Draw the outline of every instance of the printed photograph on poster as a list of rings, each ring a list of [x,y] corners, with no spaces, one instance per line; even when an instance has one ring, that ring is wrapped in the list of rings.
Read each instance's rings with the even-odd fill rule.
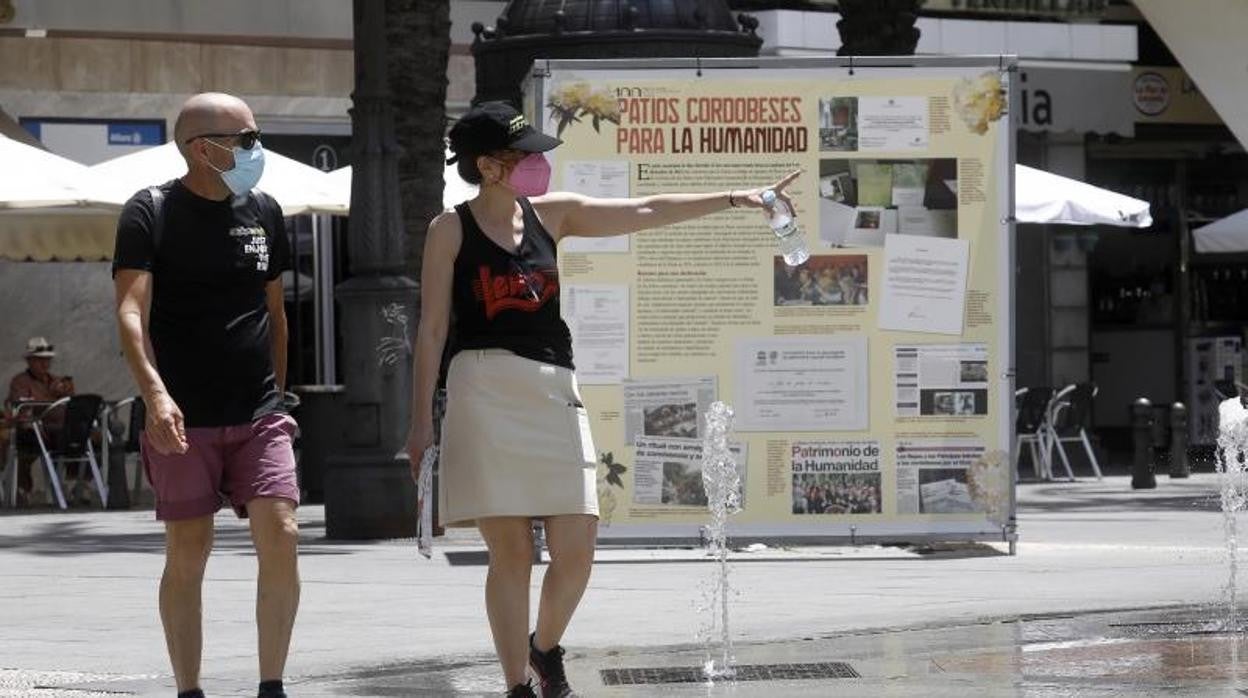
[[[704,416],[711,403],[717,399],[717,384],[714,376],[696,377],[630,378],[623,380],[625,443],[632,446],[639,437],[669,437],[701,439]]]
[[[930,438],[902,440],[895,445],[898,514],[963,514],[981,511],[982,507],[974,501],[968,478],[969,469],[985,452],[984,443],[977,439]]]
[[[953,158],[894,160],[821,159],[819,173],[820,241],[829,246],[883,247],[887,237],[894,234],[943,238],[957,238],[957,161]]]
[[[603,198],[626,198],[630,196],[630,162],[618,160],[574,160],[563,163],[562,189],[587,196]],[[560,242],[560,252],[589,253],[627,253],[630,249],[630,235],[601,237],[567,237]]]
[[[928,333],[961,335],[964,325],[966,290],[969,261],[969,240],[891,235],[884,244],[883,274],[878,322],[879,329]]]
[[[870,514],[881,513],[881,470],[880,445],[878,441],[845,441],[841,442],[794,442],[790,447],[790,462],[792,477],[792,513],[796,515],[807,514]]]
[[[867,474],[793,474],[793,502],[792,513],[796,515],[811,514],[881,514],[881,473]]]
[[[737,341],[735,354],[738,377],[734,405],[737,409],[737,431],[855,431],[868,429],[868,363],[867,340],[862,336],[796,336],[741,339]]]
[[[651,408],[643,408],[643,433],[648,436],[676,437],[685,438],[697,438],[698,428],[698,415],[697,404],[693,402],[679,404],[670,404],[658,405]]]
[[[868,305],[868,257],[864,255],[813,255],[804,263],[796,267],[786,264],[780,255],[773,259],[774,306],[816,305],[863,306]]]
[[[561,288],[561,313],[572,335],[578,382],[583,385],[613,385],[621,383],[629,373],[629,289],[628,285],[588,284],[568,284]]]
[[[858,151],[881,151],[898,152],[927,150],[929,143],[929,109],[927,97],[862,97],[858,98]]]
[[[987,383],[988,379],[988,370],[986,361],[960,361],[961,382],[966,383]]]
[[[635,463],[633,476],[635,504],[706,508],[708,502],[702,476],[702,441],[693,439],[683,439],[639,437],[635,445]],[[730,442],[729,449],[733,456],[742,484],[746,479],[747,448],[744,443]]]
[[[919,488],[920,492],[919,503],[920,513],[927,514],[970,513],[975,511],[975,506],[971,498],[967,480],[967,469],[919,469]]]
[[[987,345],[980,343],[961,344],[909,345],[894,347],[895,404],[897,417],[974,417],[985,416],[989,413],[988,396],[989,383],[988,374]]]
[[[858,97],[828,97],[819,100],[819,129],[820,151],[856,151],[858,147]]]
[[[933,401],[932,414],[940,416],[966,416],[978,414],[986,414],[986,409],[981,413],[977,408],[976,391],[932,391],[932,397]]]

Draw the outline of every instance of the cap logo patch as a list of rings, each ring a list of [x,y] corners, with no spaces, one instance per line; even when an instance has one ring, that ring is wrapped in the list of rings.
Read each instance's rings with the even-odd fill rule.
[[[508,127],[508,135],[514,135],[525,129],[528,125],[527,121],[523,115],[518,115],[510,120]]]

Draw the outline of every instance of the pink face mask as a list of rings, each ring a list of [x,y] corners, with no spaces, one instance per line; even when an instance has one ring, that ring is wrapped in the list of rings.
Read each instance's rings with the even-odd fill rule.
[[[512,170],[508,178],[507,183],[518,195],[528,197],[539,196],[547,193],[551,177],[551,166],[542,153],[531,153],[517,163]]]

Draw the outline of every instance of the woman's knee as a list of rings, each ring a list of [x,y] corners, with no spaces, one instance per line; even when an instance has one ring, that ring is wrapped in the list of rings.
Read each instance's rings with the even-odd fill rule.
[[[593,565],[596,546],[597,522],[595,518],[584,516],[555,517],[546,523],[547,542],[552,564],[565,569],[588,569]]]
[[[551,559],[551,564],[565,570],[581,570],[588,571],[593,565],[595,554],[595,545],[593,540],[587,541],[577,541],[572,544],[557,545],[551,546],[549,552]]]
[[[491,569],[500,570],[513,570],[527,574],[532,565],[534,555],[532,531],[528,525],[510,525],[502,526],[486,524],[482,526],[482,532],[487,544]]]

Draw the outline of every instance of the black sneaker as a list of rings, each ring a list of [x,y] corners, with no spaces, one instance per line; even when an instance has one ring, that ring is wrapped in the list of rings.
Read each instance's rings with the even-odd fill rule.
[[[533,691],[531,681],[523,684],[518,684],[514,687],[510,689],[506,695],[509,698],[537,698],[537,694]]]
[[[563,659],[565,651],[559,644],[547,652],[540,652],[534,645],[535,634],[530,634],[530,666],[537,676],[539,683],[539,698],[578,698],[567,683]]]

